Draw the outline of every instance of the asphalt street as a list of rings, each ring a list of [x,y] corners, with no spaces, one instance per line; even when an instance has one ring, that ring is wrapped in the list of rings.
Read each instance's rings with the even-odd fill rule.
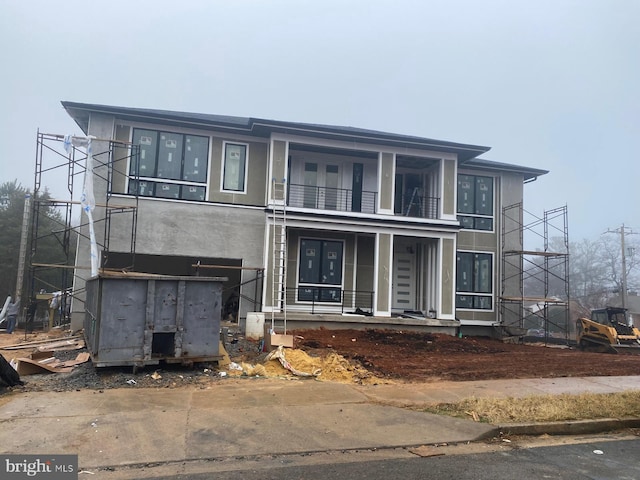
[[[262,468],[258,465],[251,465],[247,468],[228,471],[212,471],[194,474],[147,477],[156,480],[203,480],[212,478],[230,480],[322,480],[339,479],[362,480],[380,479],[389,480],[431,479],[446,480],[474,480],[497,479],[537,480],[545,478],[563,480],[640,480],[640,439],[615,441],[600,441],[566,445],[520,449],[478,454],[400,458],[342,463],[325,463],[310,465],[284,465],[280,467]]]

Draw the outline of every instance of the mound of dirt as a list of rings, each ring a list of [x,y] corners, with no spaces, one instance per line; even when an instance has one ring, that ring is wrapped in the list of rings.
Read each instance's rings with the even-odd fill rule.
[[[324,352],[323,356],[311,355],[301,349],[283,349],[284,359],[295,370],[300,372],[305,376],[309,376],[321,381],[328,381],[344,383],[373,384],[390,383],[390,381],[377,377],[356,362],[350,361],[335,352]],[[259,359],[262,362],[257,365],[242,363],[243,371],[231,370],[233,375],[260,375],[270,377],[284,377],[295,378],[297,375],[283,366],[283,363],[276,358],[269,358]]]

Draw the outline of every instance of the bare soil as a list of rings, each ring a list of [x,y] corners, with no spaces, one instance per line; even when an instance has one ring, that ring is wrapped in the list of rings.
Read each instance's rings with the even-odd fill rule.
[[[513,378],[536,378],[640,375],[640,355],[583,352],[579,350],[552,346],[504,343],[500,340],[478,337],[457,338],[449,335],[381,330],[338,330],[319,329],[293,332],[303,338],[296,338],[296,347],[306,350],[311,354],[320,354],[324,351],[332,350],[350,360],[360,364],[378,377],[408,382],[421,382],[441,379],[456,381]]]
[[[384,330],[340,330],[318,329],[291,332],[295,339],[294,347],[313,357],[328,358],[332,353],[344,357],[357,373],[357,381],[362,382],[368,375],[386,381],[411,383],[445,380],[459,381],[513,378],[541,378],[558,377],[640,375],[640,355],[589,353],[567,348],[504,343],[500,340],[476,337],[457,338],[448,335]],[[229,370],[214,363],[196,364],[191,366],[169,365],[150,366],[134,374],[131,367],[109,368],[95,368],[90,361],[76,367],[71,373],[57,374],[42,374],[22,376],[25,386],[0,389],[0,394],[7,390],[36,391],[60,391],[86,389],[100,390],[114,388],[179,388],[185,386],[205,388],[224,380]],[[261,363],[265,356],[257,342],[247,340],[236,330],[225,339],[226,348],[233,362]],[[54,331],[25,335],[22,331],[16,335],[0,335],[0,353],[8,360],[28,355],[34,347],[21,350],[5,350],[4,346],[26,341],[64,338],[69,332]],[[71,359],[84,350],[56,351],[55,356],[63,361]],[[344,371],[344,365],[338,365],[337,369]]]

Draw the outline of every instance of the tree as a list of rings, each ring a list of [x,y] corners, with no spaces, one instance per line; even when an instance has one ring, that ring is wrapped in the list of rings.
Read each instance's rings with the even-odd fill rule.
[[[612,288],[613,292],[622,294],[622,287],[628,290],[634,290],[640,287],[640,241],[638,241],[637,236],[625,235],[625,242],[626,285],[623,286],[621,237],[618,231],[607,235],[603,235],[600,242],[601,248],[601,261],[605,268],[608,280]]]
[[[619,235],[603,235],[595,240],[584,239],[569,245],[569,297],[587,310],[603,307],[617,294],[621,293],[622,283],[622,255]],[[545,296],[544,263],[543,256],[533,256],[525,268],[524,281],[525,295],[540,297]],[[627,290],[637,290],[640,286],[640,243],[637,237],[626,236],[626,245]],[[550,262],[547,286],[547,295],[566,299],[565,284],[561,277],[564,269],[558,263]],[[551,239],[549,251],[560,252],[564,250],[561,239]]]
[[[71,286],[71,275],[59,268],[38,270],[31,285],[27,280],[29,261],[50,264],[67,264],[74,259],[73,249],[76,244],[72,237],[68,242],[63,241],[63,235],[67,227],[59,211],[55,207],[45,204],[50,197],[47,189],[32,201],[38,204],[38,208],[31,210],[28,241],[27,242],[27,264],[25,268],[25,283],[21,289],[23,295],[30,295],[32,289],[37,292],[41,289],[51,292]],[[25,198],[29,191],[14,180],[0,185],[0,295],[14,295],[16,286]],[[36,242],[32,241],[32,225],[37,219],[38,225],[38,237]]]

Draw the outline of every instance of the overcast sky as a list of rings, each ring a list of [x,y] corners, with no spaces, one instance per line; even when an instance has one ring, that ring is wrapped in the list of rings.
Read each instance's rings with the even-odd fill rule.
[[[139,1],[0,0],[0,47],[2,51],[0,181],[16,180],[32,189],[37,128],[46,133],[82,133],[60,105],[61,100],[112,105],[186,111],[360,127],[492,147],[483,158],[549,170],[548,174],[525,187],[525,208],[535,214],[568,204],[570,240],[595,239],[604,231],[625,224],[640,232],[640,0],[507,0],[381,1],[371,0]]]

